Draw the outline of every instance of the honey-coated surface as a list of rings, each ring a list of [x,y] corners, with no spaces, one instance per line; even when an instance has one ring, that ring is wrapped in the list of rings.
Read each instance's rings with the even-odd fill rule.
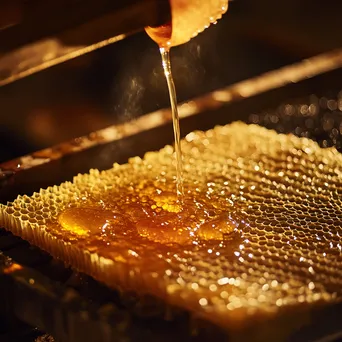
[[[161,47],[173,47],[187,42],[202,32],[212,24],[216,23],[228,9],[228,0],[194,0],[190,1],[184,0],[170,0],[171,12],[171,21],[169,24],[155,28],[148,27],[146,30],[150,37]]]
[[[171,304],[183,307],[227,328],[236,327],[255,314],[260,318],[275,314],[281,309],[306,304],[335,302],[342,298],[342,202],[342,156],[334,149],[322,149],[312,141],[288,135],[281,135],[258,126],[235,123],[205,132],[192,132],[181,142],[184,158],[184,196],[180,204],[176,195],[173,147],[167,146],[159,152],[148,152],[143,159],[133,158],[126,164],[101,172],[92,169],[89,174],[75,177],[73,183],[68,182],[36,193],[31,197],[23,196],[1,208],[1,225],[62,259],[76,268],[111,286],[156,295]]]

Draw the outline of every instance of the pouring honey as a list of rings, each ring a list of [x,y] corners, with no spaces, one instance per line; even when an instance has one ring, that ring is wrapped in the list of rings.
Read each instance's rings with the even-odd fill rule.
[[[196,0],[192,1],[182,0],[170,0],[171,10],[171,15],[172,19],[170,23],[156,28],[151,27],[145,28],[148,34],[159,46],[162,59],[162,64],[168,87],[171,106],[175,145],[176,164],[177,174],[177,190],[178,200],[182,203],[183,191],[182,156],[180,141],[181,134],[180,130],[176,91],[172,74],[170,58],[170,48],[187,42],[222,17],[228,8],[228,0]]]
[[[107,234],[119,235],[118,228],[121,232],[128,231],[133,227],[134,235],[136,231],[140,236],[159,243],[170,243],[187,244],[196,243],[197,239],[212,240],[223,240],[226,235],[234,231],[237,223],[227,215],[224,211],[215,209],[205,195],[196,193],[192,187],[188,188],[186,195],[184,188],[180,125],[178,112],[176,91],[171,69],[170,54],[170,48],[185,43],[216,21],[228,10],[228,0],[170,0],[172,21],[160,27],[146,27],[146,32],[159,46],[162,59],[162,64],[168,87],[171,106],[175,145],[176,169],[176,192],[169,188],[161,189],[151,187],[138,186],[131,191],[123,190],[123,196],[116,200],[108,199],[101,199],[102,203],[106,203],[105,208],[100,208],[94,203],[88,203],[84,209],[68,209],[59,216],[59,223],[64,229],[77,232],[82,236],[89,231]],[[115,205],[114,209],[107,208]],[[126,217],[121,217],[124,212]]]
[[[171,22],[165,25],[156,28],[150,27],[146,28],[146,31],[151,38],[162,48],[169,48],[186,43],[210,26],[212,24],[216,23],[228,9],[228,0],[170,0],[171,12]]]

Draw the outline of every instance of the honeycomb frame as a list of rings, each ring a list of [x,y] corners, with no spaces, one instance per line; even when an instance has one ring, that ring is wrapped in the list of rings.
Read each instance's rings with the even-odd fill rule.
[[[155,295],[170,304],[182,307],[227,329],[234,329],[247,325],[250,319],[264,319],[288,309],[340,302],[342,297],[342,195],[342,156],[335,148],[323,149],[309,139],[280,134],[257,126],[238,122],[207,131],[190,133],[182,142],[185,162],[185,180],[190,183],[200,180],[203,184],[226,199],[228,204],[238,208],[244,225],[240,242],[220,249],[208,248],[197,250],[168,246],[166,252],[161,252],[160,245],[153,243],[135,247],[140,258],[152,255],[156,264],[162,259],[169,265],[163,275],[156,273],[152,266],[146,272],[139,268],[139,264],[126,263],[127,255],[121,250],[109,258],[87,248],[85,241],[77,237],[65,239],[63,233],[53,233],[47,229],[49,222],[57,220],[57,216],[71,203],[77,204],[83,197],[96,192],[111,192],[117,186],[126,186],[138,173],[140,177],[164,175],[169,180],[175,178],[172,147],[168,146],[158,152],[148,152],[143,159],[134,158],[124,165],[114,165],[112,169],[104,171],[90,170],[89,174],[75,176],[74,181],[44,189],[32,196],[19,196],[14,202],[0,206],[0,224],[8,230],[62,260],[68,265],[93,277],[111,287]],[[128,242],[121,241],[129,254],[134,249]],[[129,181],[123,184],[122,177],[126,177]]]

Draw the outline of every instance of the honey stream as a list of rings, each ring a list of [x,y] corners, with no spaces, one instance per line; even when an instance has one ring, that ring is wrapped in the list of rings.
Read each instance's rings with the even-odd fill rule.
[[[165,47],[161,47],[160,51],[162,59],[162,64],[168,87],[172,113],[172,117],[174,134],[174,140],[176,160],[177,183],[177,191],[178,201],[182,203],[183,201],[183,195],[184,191],[183,186],[183,166],[181,144],[180,139],[180,127],[178,111],[178,106],[176,92],[172,74],[170,58],[170,52],[169,48]]]
[[[192,182],[187,172],[186,192],[184,183],[183,162],[186,155],[182,155],[180,127],[176,91],[171,69],[170,52],[171,45],[170,40],[172,32],[171,22],[159,28],[149,28],[147,31],[151,38],[158,44],[161,55],[164,74],[167,82],[172,113],[172,118],[174,134],[174,148],[168,168],[172,167],[174,155],[176,160],[176,191],[175,193],[173,178],[158,175],[157,179],[161,181],[153,181],[155,174],[162,165],[156,165],[156,169],[150,171],[141,179],[142,175],[137,172],[131,175],[131,186],[123,186],[120,190],[114,189],[101,194],[101,198],[91,198],[67,209],[59,216],[58,223],[64,230],[75,233],[78,237],[85,236],[90,240],[99,238],[107,243],[118,238],[136,240],[136,244],[140,244],[143,239],[162,244],[198,245],[199,241],[215,241],[220,243],[230,235],[238,230],[240,220],[238,215],[231,216],[233,208],[228,209],[226,201],[212,195],[211,183],[205,183],[205,173],[201,180],[205,185],[201,190]],[[201,181],[198,174],[196,182]],[[95,238],[94,233],[99,235]]]

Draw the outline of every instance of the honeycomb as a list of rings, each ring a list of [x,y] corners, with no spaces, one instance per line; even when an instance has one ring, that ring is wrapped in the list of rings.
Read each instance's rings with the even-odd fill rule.
[[[168,304],[178,306],[227,329],[243,327],[251,320],[269,318],[287,310],[336,302],[342,299],[342,202],[342,155],[333,148],[322,149],[312,140],[277,133],[262,127],[238,122],[207,131],[189,133],[182,142],[184,162],[184,199],[176,198],[174,151],[170,145],[158,152],[148,152],[143,159],[134,158],[124,165],[114,164],[113,168],[105,171],[91,170],[89,174],[75,176],[73,181],[42,190],[31,197],[22,196],[0,208],[0,223],[7,229],[45,250],[77,269],[112,287],[157,296]]]

